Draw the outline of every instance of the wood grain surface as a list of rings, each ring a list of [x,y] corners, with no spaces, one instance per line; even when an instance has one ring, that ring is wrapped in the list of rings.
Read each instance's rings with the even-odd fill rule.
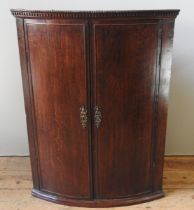
[[[40,199],[35,198],[31,196],[32,181],[31,176],[30,161],[28,157],[1,157],[0,160],[0,210],[67,210],[85,210],[88,208],[69,207],[51,203]],[[149,209],[158,210],[193,210],[194,208],[194,157],[166,157],[165,159],[164,178],[163,176],[164,183],[164,187],[166,195],[164,198],[150,202],[142,204],[126,207],[111,208],[109,209],[136,210],[145,210]]]
[[[168,94],[171,68],[171,57],[174,23],[178,10],[149,11],[97,12],[67,12],[12,10],[12,14],[16,16],[20,54],[29,142],[32,169],[33,189],[33,195],[40,198],[59,203],[75,206],[104,207],[128,205],[140,203],[163,197],[162,179],[166,127]]]

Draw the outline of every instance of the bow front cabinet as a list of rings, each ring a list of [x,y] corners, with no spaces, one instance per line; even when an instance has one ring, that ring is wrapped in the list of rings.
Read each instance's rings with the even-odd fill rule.
[[[37,197],[58,203],[77,206],[102,207],[126,205],[149,201],[163,196],[162,181],[168,94],[171,68],[171,56],[174,22],[179,10],[115,11],[80,11],[43,11],[11,10],[12,14],[16,17],[19,45],[29,142],[33,180],[33,187],[32,194]]]

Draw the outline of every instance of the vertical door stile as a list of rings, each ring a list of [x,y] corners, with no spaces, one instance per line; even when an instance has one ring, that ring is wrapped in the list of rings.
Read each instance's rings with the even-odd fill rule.
[[[91,152],[92,150],[91,158],[91,162],[92,168],[91,166],[92,180],[92,191],[93,199],[94,199],[98,198],[95,196],[97,195],[96,191],[97,185],[96,166],[96,149],[97,149],[95,140],[97,135],[95,131],[94,124],[94,115],[95,97],[95,74],[95,64],[93,58],[93,57],[95,54],[93,42],[94,38],[94,34],[93,19],[89,18],[88,20],[88,24],[89,30],[88,36],[89,54],[89,65],[90,71],[89,73],[90,79],[89,83],[90,87],[90,104],[91,126]]]
[[[158,138],[157,134],[158,124],[158,115],[159,109],[158,105],[159,101],[159,95],[160,79],[161,61],[162,43],[162,31],[163,33],[162,26],[162,21],[159,21],[158,24],[157,42],[156,52],[157,50],[156,63],[155,71],[154,86],[154,92],[153,109],[154,111],[152,123],[152,136],[151,155],[151,161],[152,161],[150,166],[151,173],[150,180],[152,188],[153,191],[153,186],[154,172],[156,164],[156,160],[155,158],[157,154],[156,153],[156,145]]]
[[[93,168],[92,166],[93,174],[93,194],[95,199],[99,198],[98,197],[98,184],[97,165],[98,145],[97,143],[98,135],[95,125],[95,107],[97,102],[96,101],[96,93],[97,89],[96,84],[96,59],[95,32],[95,27],[94,20],[91,20],[90,23],[90,54],[91,72],[91,106],[92,122],[91,126],[92,130],[92,158]]]
[[[85,36],[86,55],[87,73],[86,82],[87,80],[87,100],[88,118],[88,134],[89,148],[88,146],[89,154],[89,164],[90,182],[90,193],[91,199],[94,199],[94,188],[93,184],[94,180],[93,173],[93,143],[92,138],[93,140],[92,133],[92,75],[91,55],[91,22],[89,18],[86,21],[86,27],[85,31],[86,37]]]
[[[28,114],[27,118],[31,118],[31,120],[30,124],[27,125],[31,131],[34,145],[34,154],[33,158],[35,159],[37,173],[38,181],[38,190],[40,190],[41,180],[40,162],[39,159],[38,141],[37,126],[35,110],[34,96],[32,78],[32,74],[30,62],[29,46],[28,33],[28,29],[27,24],[25,19],[23,22],[24,34],[26,59],[27,66],[26,68],[27,74],[27,78],[29,89],[29,94],[28,99],[30,103],[30,114]],[[32,141],[30,138],[30,143],[31,145]]]

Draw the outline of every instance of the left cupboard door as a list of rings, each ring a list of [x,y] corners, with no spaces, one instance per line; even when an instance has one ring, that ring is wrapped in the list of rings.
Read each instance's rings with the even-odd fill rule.
[[[35,138],[38,158],[38,166],[40,187],[40,191],[51,193],[70,198],[90,198],[91,193],[90,184],[90,173],[89,160],[90,158],[89,127],[88,117],[89,109],[87,101],[87,72],[86,53],[87,49],[86,42],[87,27],[86,23],[81,22],[75,23],[64,23],[61,19],[57,22],[46,20],[26,20],[24,26],[25,31],[26,49],[28,57],[28,68],[29,80],[31,84],[34,112],[36,139]]]

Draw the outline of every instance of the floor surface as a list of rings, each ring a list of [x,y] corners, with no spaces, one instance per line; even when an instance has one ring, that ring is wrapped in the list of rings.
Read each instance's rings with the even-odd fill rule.
[[[32,197],[31,194],[32,183],[31,176],[31,171],[29,159],[28,157],[0,157],[0,210],[83,210],[83,209],[87,210],[89,208],[83,208],[64,206],[55,204]],[[194,210],[194,157],[165,157],[164,183],[164,187],[166,195],[164,198],[142,204],[125,207],[120,207],[110,208],[108,209],[123,210],[149,210],[147,209],[154,210]]]

